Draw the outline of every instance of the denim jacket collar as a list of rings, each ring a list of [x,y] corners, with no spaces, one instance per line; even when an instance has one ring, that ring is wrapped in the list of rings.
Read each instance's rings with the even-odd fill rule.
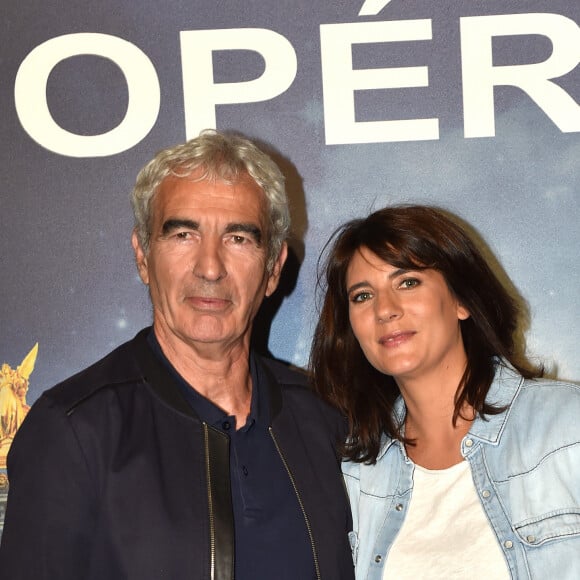
[[[484,420],[479,414],[476,418],[469,432],[470,437],[479,439],[484,443],[498,446],[512,408],[512,404],[519,392],[523,384],[524,380],[510,364],[504,360],[497,360],[496,367],[496,374],[488,392],[486,399],[486,403],[506,409],[500,413],[493,415],[487,415]]]
[[[490,445],[498,445],[510,412],[511,406],[519,391],[524,381],[523,377],[505,360],[497,358],[496,363],[496,373],[489,390],[486,399],[488,403],[506,410],[494,415],[487,415],[484,420],[479,414],[475,419],[468,435]],[[394,405],[394,414],[398,421],[402,423],[405,417],[406,409],[403,397],[399,396]],[[382,457],[396,440],[383,433],[381,447],[377,460]]]

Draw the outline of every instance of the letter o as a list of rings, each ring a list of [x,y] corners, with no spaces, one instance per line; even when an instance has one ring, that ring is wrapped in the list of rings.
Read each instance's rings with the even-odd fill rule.
[[[156,122],[160,106],[160,87],[155,68],[145,53],[129,42],[114,36],[96,33],[80,33],[56,37],[45,42],[33,49],[22,62],[17,73],[14,88],[16,112],[25,131],[40,145],[53,152],[70,157],[99,157],[117,154],[134,146],[147,135]],[[88,136],[75,134],[65,130],[55,122],[49,110],[46,95],[47,81],[52,70],[62,60],[79,55],[94,55],[109,59],[120,68],[126,79],[128,90],[128,104],[125,116],[119,125],[106,133]]]

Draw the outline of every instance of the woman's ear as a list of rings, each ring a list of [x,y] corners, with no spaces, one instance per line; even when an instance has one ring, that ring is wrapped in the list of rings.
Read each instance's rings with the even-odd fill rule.
[[[464,306],[459,303],[457,305],[457,316],[459,320],[465,320],[469,318],[470,317],[470,313],[469,312]]]

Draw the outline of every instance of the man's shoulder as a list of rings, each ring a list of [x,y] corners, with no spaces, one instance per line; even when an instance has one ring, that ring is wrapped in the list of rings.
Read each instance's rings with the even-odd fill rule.
[[[122,344],[96,362],[63,381],[45,392],[43,396],[59,406],[71,408],[88,399],[98,392],[109,387],[140,382],[143,377],[135,353],[135,342],[143,341],[148,329],[144,329],[136,337]]]
[[[304,370],[279,360],[258,355],[258,357],[263,366],[267,368],[281,386],[288,385],[307,387],[309,378],[307,372]]]
[[[275,393],[279,392],[285,404],[297,404],[309,407],[325,408],[325,404],[318,396],[310,386],[310,377],[307,371],[275,359],[264,357],[258,358],[266,370],[269,379],[271,396],[276,396]]]
[[[263,365],[269,370],[271,375],[275,378],[280,389],[283,402],[281,406],[303,417],[310,416],[320,420],[328,421],[342,425],[344,421],[339,412],[320,398],[311,387],[309,374],[304,370],[274,359],[259,357]]]

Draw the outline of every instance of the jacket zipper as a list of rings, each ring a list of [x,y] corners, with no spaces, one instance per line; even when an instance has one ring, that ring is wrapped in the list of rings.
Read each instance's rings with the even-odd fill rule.
[[[317,580],[321,580],[320,568],[313,535],[310,522],[307,514],[293,475],[291,471],[284,455],[278,443],[272,427],[269,427],[269,431],[277,451],[282,461],[290,480],[299,504],[302,513],[304,518],[312,549],[316,575]]]
[[[209,445],[208,428],[207,424],[203,421],[204,445],[206,469],[206,476],[208,500],[209,526],[210,536],[210,579],[214,580],[215,576],[215,560],[216,556],[215,541],[215,526],[213,508],[213,500],[211,486],[211,477],[209,451]]]

